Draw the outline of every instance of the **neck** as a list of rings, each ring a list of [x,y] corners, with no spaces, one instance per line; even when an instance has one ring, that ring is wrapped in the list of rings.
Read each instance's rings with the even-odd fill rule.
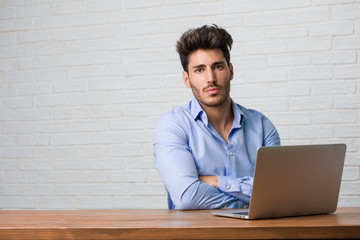
[[[224,139],[227,143],[227,137],[229,133],[233,123],[234,116],[233,114],[231,100],[229,96],[221,105],[217,106],[206,106],[202,104],[200,104],[207,115],[209,123],[213,126]]]

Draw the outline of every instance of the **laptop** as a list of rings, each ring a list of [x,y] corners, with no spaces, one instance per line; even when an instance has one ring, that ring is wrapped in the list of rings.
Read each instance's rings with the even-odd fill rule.
[[[258,149],[254,175],[254,179],[249,209],[218,210],[211,213],[218,216],[248,219],[260,219],[321,214],[334,213],[337,207],[346,149],[346,144],[327,144],[325,145],[280,146],[262,147]]]

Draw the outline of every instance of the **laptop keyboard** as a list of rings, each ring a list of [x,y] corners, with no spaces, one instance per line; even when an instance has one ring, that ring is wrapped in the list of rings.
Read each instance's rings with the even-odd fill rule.
[[[239,215],[244,215],[244,216],[248,215],[248,212],[235,212],[232,214]]]

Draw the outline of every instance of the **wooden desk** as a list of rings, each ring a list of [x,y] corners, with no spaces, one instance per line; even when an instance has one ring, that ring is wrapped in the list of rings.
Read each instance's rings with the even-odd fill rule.
[[[123,239],[231,239],[288,238],[360,238],[360,208],[339,208],[335,214],[299,217],[259,220],[246,220],[218,217],[214,216],[208,211],[144,210],[57,210],[49,211],[45,210],[23,211],[0,211],[0,239]]]

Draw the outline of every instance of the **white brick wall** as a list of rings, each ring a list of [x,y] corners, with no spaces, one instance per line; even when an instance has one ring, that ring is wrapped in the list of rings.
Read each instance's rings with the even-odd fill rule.
[[[234,38],[232,61],[235,68],[235,78],[232,82],[232,98],[242,105],[262,111],[270,117],[278,128],[284,145],[342,142],[348,145],[339,206],[360,206],[360,2],[355,0],[306,0],[302,1],[270,0],[219,1],[203,0],[170,1],[166,0],[76,0],[0,0],[0,209],[113,209],[166,208],[166,197],[162,182],[152,164],[152,131],[158,117],[175,105],[185,104],[193,95],[182,83],[181,66],[174,46],[181,33],[191,27],[215,23],[226,28]]]

